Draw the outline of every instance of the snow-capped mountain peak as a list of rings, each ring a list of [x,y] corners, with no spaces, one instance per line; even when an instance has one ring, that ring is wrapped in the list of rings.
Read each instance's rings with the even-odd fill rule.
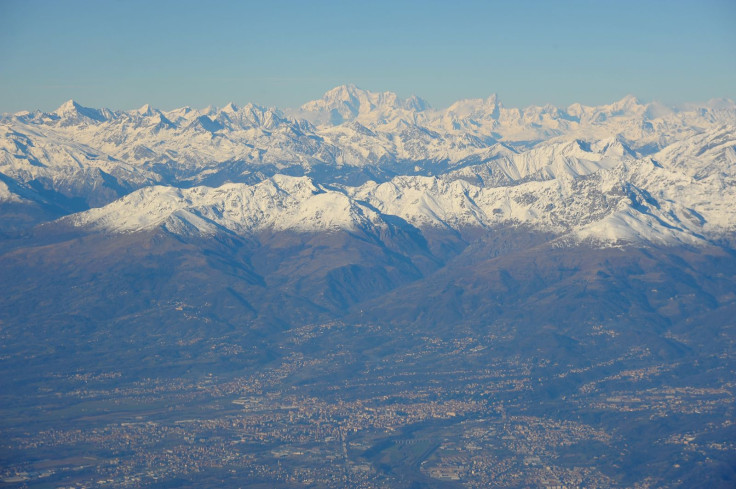
[[[640,101],[638,98],[633,95],[629,94],[609,106],[610,115],[622,115],[640,113],[647,108]]]
[[[141,116],[151,116],[155,114],[156,113],[152,107],[148,104],[145,104],[139,108],[133,112],[135,112]]]
[[[454,118],[463,119],[471,118],[476,119],[498,119],[500,114],[500,109],[502,105],[495,93],[484,99],[467,99],[458,101],[451,105],[446,111],[447,115]]]
[[[631,95],[611,104],[593,107],[574,103],[564,110],[550,105],[507,109],[494,94],[484,99],[462,99],[444,110],[431,109],[420,97],[401,98],[393,92],[373,92],[344,84],[296,110],[267,108],[250,103],[198,110],[188,107],[162,112],[148,105],[126,112],[87,108],[70,99],[53,113],[29,112],[0,118],[0,202],[47,207],[51,216],[89,209],[68,221],[98,229],[129,232],[164,226],[170,231],[247,233],[270,226],[316,231],[339,228],[354,229],[402,222],[420,229],[427,227],[463,232],[467,227],[492,231],[495,226],[520,223],[576,239],[698,243],[736,233],[736,143],[736,105],[728,99],[671,108],[655,102],[643,104]],[[224,212],[230,202],[240,202],[238,209]]]
[[[82,106],[75,101],[70,99],[61,105],[54,113],[57,117],[66,122],[72,123],[86,119],[90,121],[103,122],[107,120],[110,115],[110,111],[103,109],[95,109]]]
[[[233,113],[238,112],[239,108],[232,102],[230,102],[220,109],[221,112],[229,113]]]
[[[58,107],[54,112],[58,115],[61,116],[72,113],[76,113],[81,106],[73,99],[69,99]]]
[[[373,92],[359,88],[353,84],[337,86],[325,93],[322,98],[305,104],[293,114],[298,117],[302,117],[318,124],[326,124],[337,125],[355,120],[368,119],[377,120],[384,119],[393,112],[401,111],[420,112],[429,108],[429,103],[416,96],[412,96],[406,99],[401,99],[395,92]]]

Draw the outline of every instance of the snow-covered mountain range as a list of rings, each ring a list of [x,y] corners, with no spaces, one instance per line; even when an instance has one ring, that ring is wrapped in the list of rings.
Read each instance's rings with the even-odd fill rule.
[[[24,112],[0,118],[0,210],[18,215],[24,209],[36,209],[35,217],[13,221],[15,228],[57,218],[77,226],[116,232],[135,232],[161,227],[177,234],[252,233],[267,229],[305,231],[340,229],[384,232],[399,222],[418,228],[446,229],[462,233],[470,229],[523,224],[567,238],[611,244],[623,241],[698,244],[734,235],[736,222],[736,104],[725,99],[673,108],[654,102],[645,104],[630,96],[607,106],[505,108],[497,97],[459,101],[440,111],[418,97],[403,99],[390,92],[374,93],[349,85],[336,88],[297,109],[280,110],[253,105],[162,111],[147,106],[131,111],[86,108],[71,100],[52,113]]]

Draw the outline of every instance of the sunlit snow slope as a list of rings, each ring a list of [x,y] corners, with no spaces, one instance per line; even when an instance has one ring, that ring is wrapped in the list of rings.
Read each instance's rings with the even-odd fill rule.
[[[160,111],[147,106],[128,112],[86,108],[71,100],[52,113],[26,112],[0,118],[0,206],[50,208],[46,218],[66,215],[64,222],[104,231],[135,232],[161,227],[178,234],[252,233],[263,230],[325,231],[332,229],[381,230],[400,220],[410,227],[458,230],[523,224],[559,235],[560,239],[608,244],[627,242],[704,244],[734,234],[736,222],[736,104],[725,99],[673,108],[657,103],[642,104],[632,96],[606,106],[505,108],[495,95],[485,99],[460,101],[441,111],[416,96],[404,100],[390,92],[374,93],[349,85],[336,88],[297,109],[281,110],[253,105]]]

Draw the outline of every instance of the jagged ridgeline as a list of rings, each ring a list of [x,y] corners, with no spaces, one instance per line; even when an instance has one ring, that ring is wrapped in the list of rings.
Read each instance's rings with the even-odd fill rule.
[[[0,483],[13,487],[192,487],[447,488],[452,487],[729,488],[736,479],[734,418],[736,361],[736,104],[726,99],[672,107],[628,97],[606,106],[506,108],[496,97],[460,101],[445,109],[434,109],[422,99],[341,86],[295,110],[252,105],[163,111],[147,106],[131,111],[86,108],[71,100],[52,113],[24,112],[0,118]]]
[[[147,106],[128,112],[86,108],[70,100],[53,113],[32,112],[1,118],[0,195],[3,212],[0,224],[6,233],[66,215],[74,225],[119,232],[141,231],[161,226],[175,233],[209,234],[226,231],[242,235],[265,229],[321,230],[387,226],[397,219],[419,228],[459,229],[469,227],[487,229],[512,223],[525,223],[539,230],[579,239],[694,243],[722,238],[734,229],[734,179],[736,106],[728,100],[671,108],[656,103],[642,104],[632,97],[604,106],[506,108],[495,98],[459,101],[445,110],[436,110],[417,97],[402,99],[392,93],[375,93],[344,85],[295,110],[229,104],[222,108],[157,110]]]

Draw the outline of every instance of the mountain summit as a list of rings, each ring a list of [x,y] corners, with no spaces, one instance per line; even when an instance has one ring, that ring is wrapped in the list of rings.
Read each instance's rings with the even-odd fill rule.
[[[3,487],[249,487],[350,489],[479,487],[734,488],[736,383],[736,105],[724,100],[673,107],[628,98],[605,105],[507,107],[494,95],[434,110],[421,100],[344,85],[295,110],[264,107],[250,103],[161,111],[149,106],[118,112],[67,102],[54,113],[26,112],[0,118],[0,401]]]
[[[102,109],[95,109],[82,106],[75,101],[70,99],[59,107],[54,113],[56,115],[69,123],[80,122],[86,119],[97,122],[102,122],[107,120],[109,115],[109,111]]]
[[[198,110],[183,108],[163,113],[147,105],[129,113],[87,108],[70,99],[52,114],[26,113],[2,118],[1,170],[4,188],[0,198],[36,216],[70,216],[63,222],[118,232],[148,231],[175,218],[188,220],[187,233],[224,231],[241,235],[285,225],[314,230],[389,226],[397,218],[417,228],[450,229],[462,233],[471,228],[488,231],[515,223],[576,241],[589,240],[608,246],[621,242],[702,244],[724,239],[736,229],[734,181],[736,177],[736,108],[729,100],[675,108],[656,103],[644,104],[631,95],[604,106],[506,108],[496,96],[458,101],[445,110],[435,110],[419,97],[400,98],[393,92],[374,92],[343,84],[296,110],[265,108],[250,103]],[[291,195],[283,183],[289,178],[300,177],[314,193]],[[234,200],[243,203],[240,208],[225,212]],[[26,226],[48,218],[27,218]]]
[[[359,88],[352,84],[337,86],[325,93],[321,99],[312,101],[302,105],[298,114],[317,122],[328,121],[333,125],[368,117],[372,114],[376,116],[375,118],[385,117],[393,112],[401,111],[420,112],[430,108],[429,104],[421,98],[414,96],[404,99],[399,98],[397,94],[390,92],[373,92]]]

